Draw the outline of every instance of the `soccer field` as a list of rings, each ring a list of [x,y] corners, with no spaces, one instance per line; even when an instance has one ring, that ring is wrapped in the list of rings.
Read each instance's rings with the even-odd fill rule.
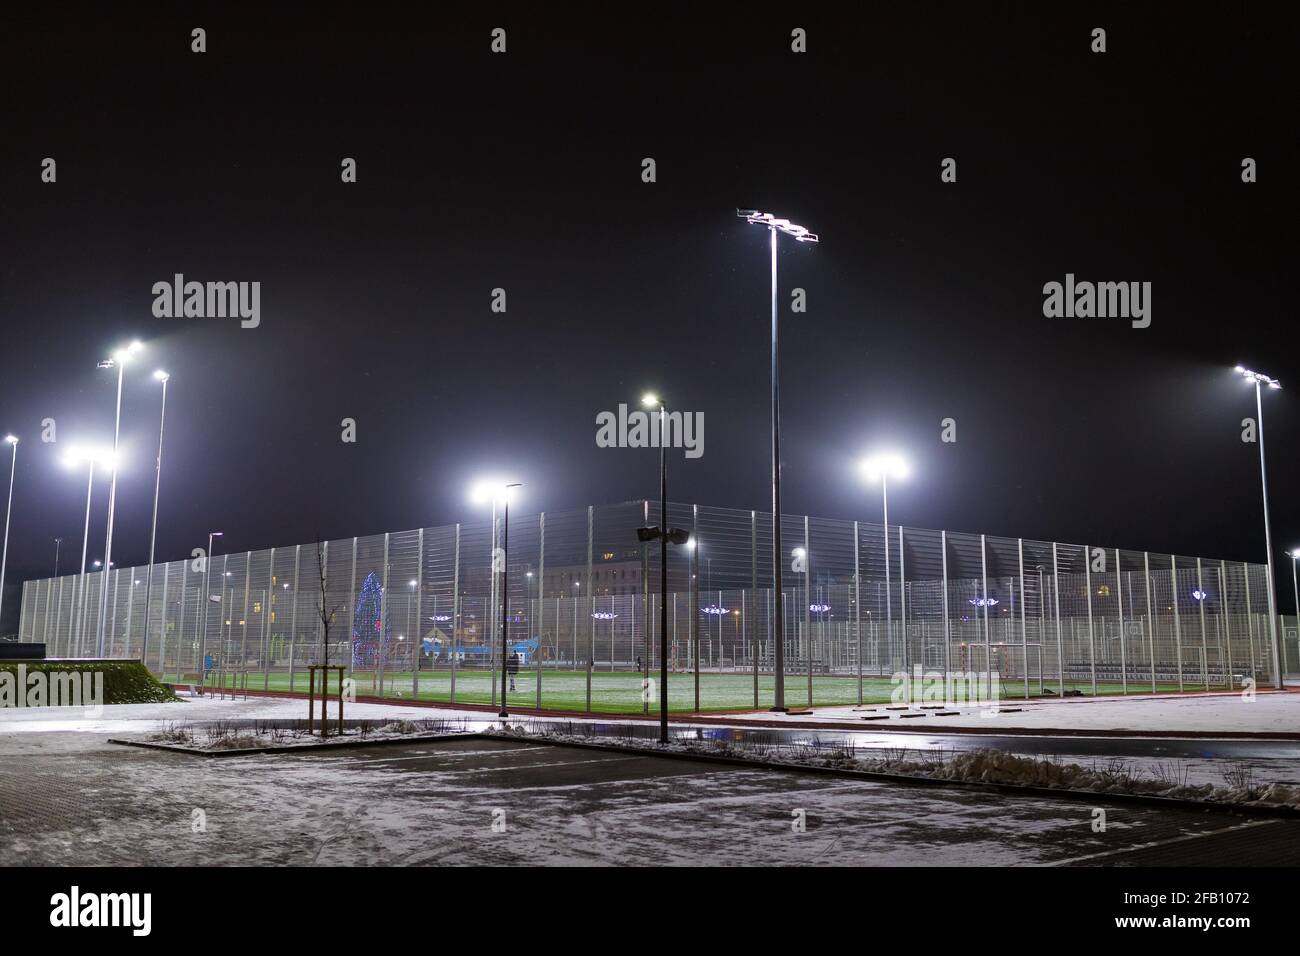
[[[590,676],[590,711],[615,714],[641,713],[644,709],[641,674],[633,671],[594,671]],[[852,705],[858,701],[856,676],[814,675],[810,700],[807,674],[789,674],[785,680],[786,705]],[[753,674],[702,672],[699,676],[699,712],[754,709]],[[381,695],[395,700],[452,701],[451,676],[448,671],[421,671],[416,693],[412,672],[386,672]],[[541,708],[559,711],[588,711],[587,675],[584,671],[543,670]],[[493,704],[493,674],[482,670],[459,670],[455,676],[455,703]],[[288,672],[249,672],[247,689],[307,692],[307,673],[297,672],[291,684]],[[695,712],[695,682],[690,672],[669,675],[669,710],[682,713]],[[518,707],[536,707],[537,672],[526,668],[516,676],[516,688],[508,698]],[[863,678],[864,703],[890,703],[896,687],[889,677],[869,676]],[[372,672],[353,672],[357,696],[381,696],[378,675]],[[773,676],[759,675],[759,708],[769,708],[773,701]],[[1001,697],[1009,700],[1024,699],[1024,682],[1014,679],[1001,683]],[[1117,682],[1098,683],[1097,692],[1102,695],[1121,694],[1124,688]],[[1091,692],[1091,682],[1065,682],[1066,691]],[[1150,685],[1130,681],[1129,693],[1150,693]],[[1157,685],[1160,692],[1178,692],[1177,684]],[[1050,680],[1043,687],[1054,696],[1059,684]],[[657,712],[658,698],[651,693],[649,711]],[[1037,682],[1030,680],[1030,697],[1038,697]],[[1201,691],[1199,685],[1184,684],[1185,692]],[[919,684],[915,692],[916,703],[923,700]],[[181,681],[176,674],[163,679]],[[215,677],[209,677],[209,686],[215,687]]]

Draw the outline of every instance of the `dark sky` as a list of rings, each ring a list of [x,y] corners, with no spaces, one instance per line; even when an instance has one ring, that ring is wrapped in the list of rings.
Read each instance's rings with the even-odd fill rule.
[[[784,510],[879,521],[878,498],[852,468],[863,450],[892,444],[913,459],[913,479],[891,490],[891,518],[911,525],[1263,561],[1257,448],[1239,440],[1254,394],[1230,370],[1239,361],[1300,387],[1295,347],[1294,20],[1283,5],[1227,5],[1201,14],[1184,5],[868,4],[766,15],[753,5],[473,5],[420,10],[96,10],[74,6],[0,11],[0,317],[5,325],[0,427],[21,435],[2,633],[16,629],[19,581],[52,573],[55,535],[64,537],[64,570],[79,558],[85,475],[59,466],[74,441],[111,442],[115,374],[95,366],[115,345],[139,336],[148,353],[127,371],[114,560],[125,566],[147,558],[159,391],[148,372],[171,371],[158,556],[175,560],[221,529],[231,551],[482,518],[464,496],[475,475],[507,472],[528,484],[520,508],[551,511],[656,494],[656,452],[596,448],[595,416],[658,386],[676,407],[705,413],[705,456],[673,463],[673,499],[762,510],[769,500],[767,235],[733,216],[736,205],[774,211],[819,232],[820,245],[781,244]],[[241,330],[237,319],[153,318],[151,285],[180,273],[191,279],[261,282],[261,327]],[[1044,318],[1042,286],[1071,272],[1086,280],[1152,282],[1151,328],[1118,319]],[[1265,395],[1276,547],[1300,544],[1295,389]],[[106,482],[99,485],[90,540],[91,557],[103,550]],[[788,312],[789,289],[807,289],[808,312]],[[357,158],[358,183],[340,183],[341,158]],[[508,53],[488,52],[494,26],[508,30]],[[958,420],[958,442],[939,443],[941,418]],[[808,53],[790,52],[791,28],[808,30]],[[357,419],[359,442],[340,442],[341,418]],[[1090,30],[1106,27],[1108,52],[1090,53]],[[957,159],[958,183],[940,183],[940,161]],[[40,183],[40,161],[56,158],[58,183]],[[206,28],[208,53],[189,52],[194,26]],[[1239,164],[1255,157],[1260,181],[1243,185]],[[44,417],[57,420],[57,445],[39,441]],[[489,311],[492,288],[506,288],[508,312]],[[641,158],[656,159],[658,182],[641,182]]]

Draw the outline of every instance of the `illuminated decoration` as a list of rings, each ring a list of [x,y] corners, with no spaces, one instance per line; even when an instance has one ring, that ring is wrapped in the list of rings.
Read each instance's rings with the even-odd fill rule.
[[[378,666],[387,654],[387,647],[391,642],[384,640],[382,616],[383,586],[377,574],[371,571],[364,579],[353,614],[351,641],[352,645],[352,669],[370,669]]]
[[[430,619],[435,622],[447,622],[451,620],[451,614],[435,614]]]
[[[968,599],[968,603],[978,607],[983,607],[987,606],[991,607],[1000,604],[1000,600],[996,598],[973,598]]]
[[[1110,597],[1110,590],[1109,585],[1103,584],[1098,587],[1096,593],[1098,597]]]
[[[1205,601],[1209,597],[1209,593],[1198,588],[1193,590],[1191,594],[1194,600],[1201,602]]]
[[[809,604],[809,611],[813,613],[823,613],[828,612],[832,609],[830,604]]]
[[[711,615],[724,615],[728,613],[730,609],[716,605],[710,605],[700,609],[703,613]]]
[[[616,619],[619,615],[614,612],[597,611],[592,613],[592,618],[600,620],[611,620]]]

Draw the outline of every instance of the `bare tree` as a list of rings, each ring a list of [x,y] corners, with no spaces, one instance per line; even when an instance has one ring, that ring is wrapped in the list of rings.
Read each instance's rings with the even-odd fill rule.
[[[322,625],[322,636],[323,644],[320,664],[328,664],[329,650],[330,627],[337,612],[342,605],[341,601],[331,606],[329,601],[324,542],[318,537],[316,544],[317,550],[319,581],[319,595],[317,605],[317,612]]]

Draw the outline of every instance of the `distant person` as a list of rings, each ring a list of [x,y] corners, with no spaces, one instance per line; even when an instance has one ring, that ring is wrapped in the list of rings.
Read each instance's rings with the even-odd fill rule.
[[[512,651],[511,655],[507,662],[507,672],[509,676],[509,690],[513,693],[516,689],[516,683],[515,678],[519,671],[520,665],[520,659],[517,651]]]

